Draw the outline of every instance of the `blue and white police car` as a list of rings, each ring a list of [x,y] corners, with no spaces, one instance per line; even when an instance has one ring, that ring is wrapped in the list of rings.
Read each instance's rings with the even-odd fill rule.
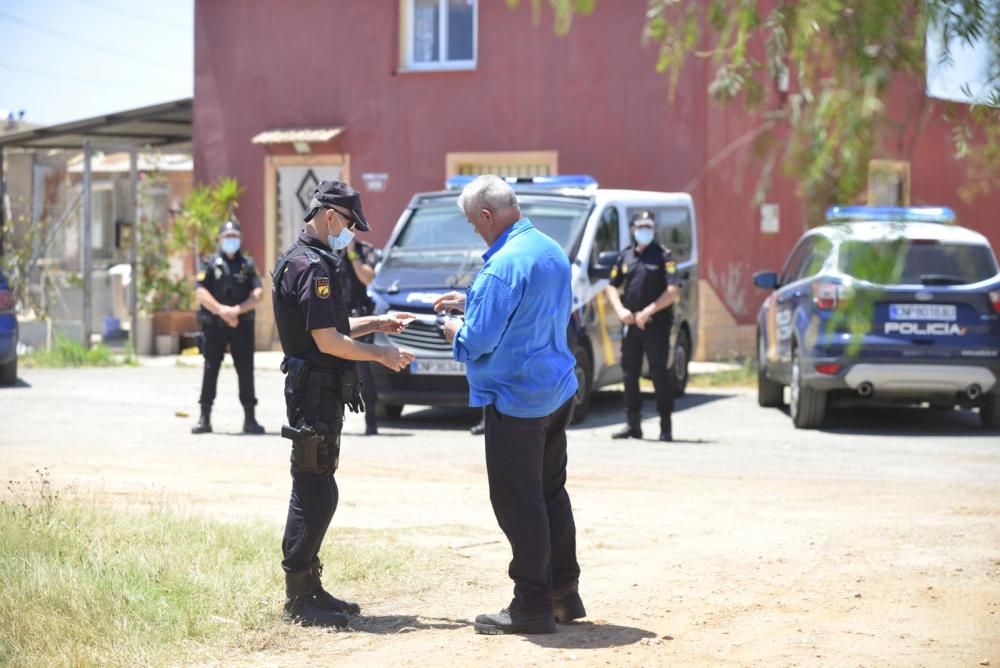
[[[599,188],[596,180],[586,175],[507,178],[517,194],[522,212],[537,228],[557,241],[567,253],[572,267],[573,311],[567,337],[576,357],[579,386],[573,418],[578,421],[586,417],[592,390],[621,381],[620,352],[623,325],[602,295],[612,267],[620,251],[631,244],[629,222],[633,214],[642,209],[654,212],[658,241],[673,252],[683,284],[671,335],[673,365],[681,390],[686,385],[688,365],[697,330],[697,241],[695,213],[689,194]],[[443,406],[468,406],[468,388],[463,364],[452,359],[452,348],[444,338],[431,305],[440,294],[469,287],[480,269],[486,246],[456,205],[458,194],[473,176],[449,178],[444,191],[415,195],[392,232],[369,292],[378,312],[411,311],[418,317],[402,334],[376,334],[377,343],[401,345],[417,353],[411,367],[396,375],[374,364],[380,411],[386,417],[398,417],[404,404]]]
[[[792,421],[797,428],[820,428],[831,403],[845,398],[928,404],[938,408],[978,408],[984,429],[1000,430],[1000,276],[996,257],[985,236],[955,224],[955,214],[948,208],[884,207],[834,207],[827,211],[827,223],[807,232],[791,252],[781,273],[762,271],[754,275],[755,286],[773,291],[760,308],[757,323],[759,405],[767,407],[781,406],[788,385]]]

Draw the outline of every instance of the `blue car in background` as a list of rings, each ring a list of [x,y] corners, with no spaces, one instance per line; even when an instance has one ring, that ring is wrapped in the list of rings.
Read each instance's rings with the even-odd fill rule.
[[[947,208],[834,207],[827,212],[827,223],[807,232],[793,249],[782,272],[759,272],[754,275],[755,286],[773,291],[760,308],[757,321],[758,397],[760,406],[779,407],[784,403],[784,386],[790,389],[790,414],[796,428],[822,427],[829,405],[843,399],[927,404],[936,408],[978,408],[983,428],[1000,430],[1000,277],[997,260],[985,236],[954,224],[955,214]]]
[[[17,355],[16,348],[18,340],[18,327],[14,309],[14,301],[4,274],[0,270],[0,385],[14,385],[17,378]]]

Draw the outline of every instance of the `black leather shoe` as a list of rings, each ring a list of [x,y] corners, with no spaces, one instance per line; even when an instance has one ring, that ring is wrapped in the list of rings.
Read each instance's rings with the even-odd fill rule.
[[[555,592],[552,597],[554,618],[556,622],[565,623],[586,617],[587,615],[584,605],[581,598],[578,593],[578,585],[574,582],[573,584],[564,586]]]
[[[210,409],[202,409],[199,419],[195,426],[191,430],[191,434],[197,434],[210,433],[213,431],[210,419]]]
[[[672,442],[672,432],[668,431],[661,431],[659,435],[659,441],[664,442]]]
[[[476,425],[469,429],[472,435],[481,435],[485,433],[485,419]]]
[[[498,613],[482,614],[476,617],[474,627],[476,633],[488,635],[517,634],[550,634],[556,632],[556,626],[554,617],[548,614],[540,616],[527,616],[517,613],[512,617],[509,609],[505,608]]]
[[[611,439],[625,439],[629,438],[642,439],[643,436],[641,428],[627,426],[612,434]]]

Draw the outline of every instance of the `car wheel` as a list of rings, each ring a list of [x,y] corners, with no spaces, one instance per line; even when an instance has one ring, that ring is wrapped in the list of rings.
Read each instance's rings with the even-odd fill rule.
[[[795,427],[801,429],[814,429],[820,427],[824,421],[827,401],[826,393],[809,387],[803,384],[802,360],[797,348],[792,351],[792,381],[790,387],[790,413]]]
[[[779,407],[783,405],[783,385],[768,378],[765,373],[766,353],[766,347],[763,337],[758,334],[757,380],[758,392],[758,404],[762,407]]]
[[[400,418],[404,405],[402,404],[385,404],[381,402],[378,402],[375,407],[376,417],[380,419],[390,419],[394,420]]]
[[[985,396],[980,407],[980,419],[983,428],[992,431],[1000,431],[1000,387],[992,393]]]
[[[17,377],[17,360],[16,358],[8,364],[0,366],[0,385],[12,386],[16,383]]]
[[[578,388],[574,400],[574,411],[572,421],[575,424],[583,421],[589,411],[592,392],[592,364],[589,356],[583,345],[575,344],[572,349],[576,362],[574,370],[578,384]]]
[[[683,396],[686,392],[686,388],[689,377],[689,372],[688,368],[691,354],[691,345],[690,338],[686,330],[681,329],[678,334],[677,341],[675,346],[673,371],[675,375],[675,388],[677,397]]]

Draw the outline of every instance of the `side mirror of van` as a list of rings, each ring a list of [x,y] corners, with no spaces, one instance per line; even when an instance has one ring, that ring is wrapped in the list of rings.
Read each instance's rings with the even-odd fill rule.
[[[618,259],[619,253],[615,251],[604,251],[599,254],[596,263],[591,265],[589,271],[591,280],[611,277],[610,276],[611,271]]]
[[[778,280],[776,272],[766,271],[755,272],[753,276],[753,282],[756,287],[770,290],[774,290],[778,288]]]

